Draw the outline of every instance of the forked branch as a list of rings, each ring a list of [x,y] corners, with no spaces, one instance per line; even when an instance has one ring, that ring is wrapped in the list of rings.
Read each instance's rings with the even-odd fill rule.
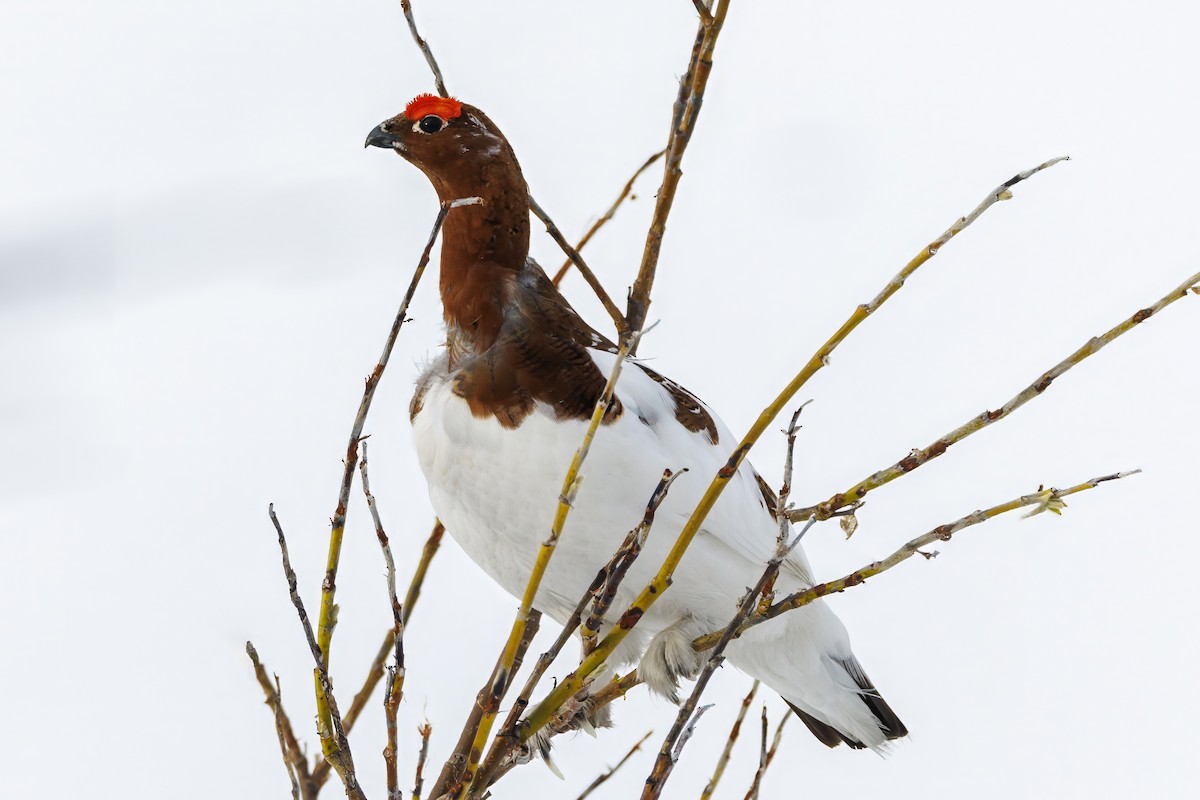
[[[319,710],[323,708],[329,722],[325,722],[326,717],[319,715],[317,722],[318,732],[326,758],[343,782],[347,796],[351,800],[366,800],[357,779],[352,756],[341,719],[328,670],[325,654],[320,647],[297,589],[297,578],[291,566],[286,540],[282,527],[271,504],[268,514],[276,530],[285,577],[289,590],[289,595],[296,610],[316,666],[314,674]]]
[[[573,674],[566,678],[530,713],[529,724],[521,733],[527,739],[543,727],[550,719],[555,708],[580,689],[584,679],[597,669],[628,634],[637,621],[669,587],[673,573],[710,510],[737,472],[748,453],[780,411],[811,378],[826,365],[831,354],[858,326],[903,286],[907,278],[937,253],[944,244],[968,226],[996,201],[1011,196],[1009,188],[1060,160],[1054,159],[1015,176],[990,193],[971,214],[958,220],[940,237],[921,251],[868,303],[858,306],[846,321],[814,354],[776,398],[767,406],[715,476],[679,535],[675,544],[658,573],[639,595],[623,617],[621,624],[613,628]],[[720,4],[716,16],[721,17],[724,4]]]
[[[1100,336],[1091,338],[1073,353],[1043,373],[1024,389],[997,409],[984,411],[922,449],[914,451],[891,466],[883,469],[862,480],[844,492],[839,492],[822,503],[793,511],[790,515],[793,521],[810,518],[826,519],[838,510],[861,500],[867,493],[909,473],[941,455],[952,445],[1004,418],[1043,393],[1056,379],[1124,334],[1132,330],[1176,301],[1200,289],[1200,272],[1190,277],[1152,305],[1141,309]]]
[[[447,215],[453,209],[482,202],[477,196],[455,200],[441,205],[429,237],[393,322],[377,364],[365,381],[364,392],[353,423],[347,447],[337,504],[332,520],[325,575],[323,582],[316,645],[324,656],[325,665],[329,663],[335,616],[336,580],[345,528],[350,491],[358,458],[358,450],[362,437],[362,432],[374,395],[407,315],[408,308],[429,261],[431,251]],[[319,725],[327,730],[331,728],[332,722],[326,694],[317,690],[317,703]],[[339,746],[337,738],[322,738],[322,746],[326,759],[330,759],[332,750]]]
[[[1121,479],[1139,473],[1140,469],[1101,476],[1061,490],[1041,488],[1037,491],[991,507],[973,512],[950,523],[941,525],[926,533],[911,540],[889,556],[860,568],[839,579],[822,583],[795,593],[769,607],[764,613],[756,614],[740,626],[738,635],[752,627],[794,609],[799,608],[827,595],[843,591],[892,568],[918,554],[927,555],[920,549],[938,541],[948,541],[961,530],[987,521],[1008,511],[1035,506],[1034,514],[1044,509],[1058,514],[1064,505],[1062,498],[1094,488],[1104,483]],[[692,645],[699,650],[717,644],[722,634],[714,633],[696,639]]]

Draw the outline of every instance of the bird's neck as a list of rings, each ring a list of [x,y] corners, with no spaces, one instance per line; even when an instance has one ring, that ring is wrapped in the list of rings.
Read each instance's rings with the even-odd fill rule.
[[[518,168],[508,175],[492,175],[477,184],[465,187],[438,187],[443,203],[467,197],[480,197],[481,203],[451,208],[444,222],[441,261],[440,287],[446,324],[469,342],[473,351],[480,352],[494,344],[504,318],[505,307],[510,301],[513,282],[524,267],[528,255],[530,231],[528,193]]]

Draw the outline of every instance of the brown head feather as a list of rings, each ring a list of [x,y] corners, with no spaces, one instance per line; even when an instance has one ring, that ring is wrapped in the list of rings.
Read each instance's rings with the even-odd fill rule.
[[[463,102],[458,115],[396,115],[374,130],[367,143],[391,148],[426,173],[442,202],[478,196],[482,203],[452,208],[443,225],[440,286],[447,329],[447,369],[455,392],[464,399],[477,417],[493,417],[506,427],[517,427],[540,401],[560,419],[588,419],[607,381],[588,353],[588,347],[615,352],[616,347],[582,320],[528,254],[530,232],[528,190],[514,151],[496,125],[481,110]],[[685,390],[647,369],[646,373],[665,387],[676,403],[676,418],[690,430],[703,431],[715,443],[716,427],[704,408]],[[615,398],[604,418],[609,423],[622,414],[621,402]],[[414,416],[422,409],[424,382],[410,408]],[[433,108],[434,99],[417,102],[423,111]]]

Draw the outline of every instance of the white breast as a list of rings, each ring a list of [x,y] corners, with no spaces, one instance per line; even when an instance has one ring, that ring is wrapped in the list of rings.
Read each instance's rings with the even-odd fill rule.
[[[613,608],[616,617],[657,571],[694,506],[738,441],[713,414],[719,433],[719,444],[712,445],[705,434],[691,432],[678,423],[670,394],[633,364],[626,366],[616,390],[625,412],[598,432],[582,472],[584,480],[537,599],[537,607],[560,622],[569,615],[594,576],[641,518],[647,501],[666,468],[690,470],[676,482],[660,510],[647,545],[629,575]],[[432,504],[451,535],[492,578],[516,597],[523,592],[540,543],[547,538],[566,470],[587,426],[582,420],[557,421],[548,408],[537,408],[517,429],[505,429],[493,418],[476,418],[443,375],[433,379],[413,425],[420,462],[428,480]],[[652,609],[639,626],[647,636],[685,615],[720,625],[730,617],[737,599],[755,579],[772,550],[776,529],[748,465],[744,466],[716,505],[676,573],[674,586]],[[606,352],[592,351],[598,367],[608,375],[615,356]]]

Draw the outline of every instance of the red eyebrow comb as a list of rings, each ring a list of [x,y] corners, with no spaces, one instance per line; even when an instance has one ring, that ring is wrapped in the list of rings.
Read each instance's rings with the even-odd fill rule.
[[[408,103],[403,114],[408,120],[416,121],[428,115],[432,114],[447,120],[461,116],[462,110],[462,105],[458,100],[448,97],[442,97],[430,94],[421,94]]]

